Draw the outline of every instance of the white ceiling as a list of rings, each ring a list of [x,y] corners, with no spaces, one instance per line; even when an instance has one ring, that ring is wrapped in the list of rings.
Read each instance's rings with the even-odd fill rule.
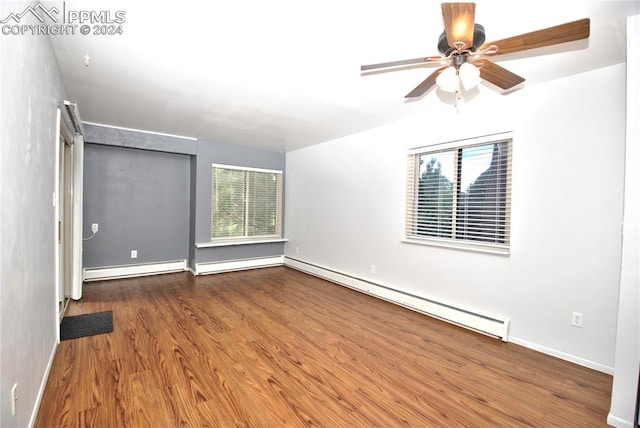
[[[203,2],[180,1],[165,5],[119,1],[65,2],[67,10],[122,11],[127,13],[122,35],[80,35],[51,37],[70,100],[77,101],[84,121],[283,151],[289,151],[389,123],[422,110],[448,107],[450,100],[435,90],[418,100],[406,102],[403,96],[433,72],[427,67],[362,77],[359,65],[438,54],[436,44],[443,27],[439,2],[423,0],[375,1],[228,0]],[[625,61],[626,17],[640,13],[640,1],[583,1],[525,2],[487,0],[476,2],[476,22],[485,26],[487,42],[587,17],[591,18],[591,36],[588,42],[574,42],[563,46],[539,49],[535,56],[523,58],[521,53],[502,57],[499,64],[527,79],[524,87]],[[499,90],[486,83],[480,96],[498,96]],[[91,58],[88,68],[82,61],[86,54]]]

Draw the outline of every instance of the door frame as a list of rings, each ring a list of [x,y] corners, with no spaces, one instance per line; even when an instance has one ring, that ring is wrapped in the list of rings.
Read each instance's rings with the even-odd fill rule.
[[[60,101],[57,111],[56,140],[55,192],[53,197],[55,234],[55,263],[56,311],[58,323],[57,333],[59,338],[59,323],[63,318],[69,299],[79,300],[82,295],[82,203],[83,181],[84,130],[75,104],[68,101]]]

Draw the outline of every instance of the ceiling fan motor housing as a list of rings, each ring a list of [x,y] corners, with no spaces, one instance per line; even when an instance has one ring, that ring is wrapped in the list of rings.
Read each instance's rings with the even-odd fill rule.
[[[485,31],[484,27],[480,24],[475,23],[474,26],[473,45],[469,49],[474,52],[484,43],[486,38]],[[447,41],[446,32],[442,32],[439,37],[438,44],[438,49],[442,54],[446,56],[450,53],[455,49],[447,45]]]

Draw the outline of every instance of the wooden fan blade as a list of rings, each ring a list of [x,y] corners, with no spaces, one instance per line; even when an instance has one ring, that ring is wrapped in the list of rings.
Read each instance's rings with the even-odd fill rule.
[[[448,67],[447,65],[436,70],[431,74],[421,83],[409,93],[404,97],[407,98],[420,97],[434,86],[437,78],[440,73]]]
[[[486,49],[492,45],[498,46],[498,51],[494,55],[506,54],[516,52],[568,42],[584,39],[589,37],[590,33],[590,18],[583,19],[536,31],[484,44],[480,47],[480,51]]]
[[[475,65],[479,66],[480,72],[480,77],[503,89],[509,89],[525,81],[525,79],[486,59],[474,61]]]
[[[372,70],[382,68],[386,68],[399,66],[416,64],[432,62],[437,61],[442,61],[443,58],[439,56],[433,56],[429,57],[423,57],[419,58],[396,61],[381,63],[365,65],[361,66],[361,71]]]
[[[471,48],[473,44],[475,12],[475,3],[442,3],[441,6],[445,31],[448,46],[454,49],[460,49]],[[462,42],[463,46],[457,46],[455,42]]]

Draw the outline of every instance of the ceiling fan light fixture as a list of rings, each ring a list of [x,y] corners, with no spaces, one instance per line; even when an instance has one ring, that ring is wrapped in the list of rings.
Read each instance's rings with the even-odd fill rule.
[[[436,79],[436,83],[441,90],[452,93],[457,91],[458,87],[458,76],[456,68],[451,65],[441,72]]]
[[[473,45],[469,47],[470,52],[475,52],[485,41],[485,30],[483,25],[475,23],[474,25],[473,40]],[[446,32],[442,32],[439,37],[437,46],[439,51],[445,56],[449,54],[454,49],[448,45],[448,42]]]
[[[460,80],[463,86],[467,91],[479,84],[481,80],[480,75],[480,70],[475,66],[465,61],[459,68],[458,73]]]

